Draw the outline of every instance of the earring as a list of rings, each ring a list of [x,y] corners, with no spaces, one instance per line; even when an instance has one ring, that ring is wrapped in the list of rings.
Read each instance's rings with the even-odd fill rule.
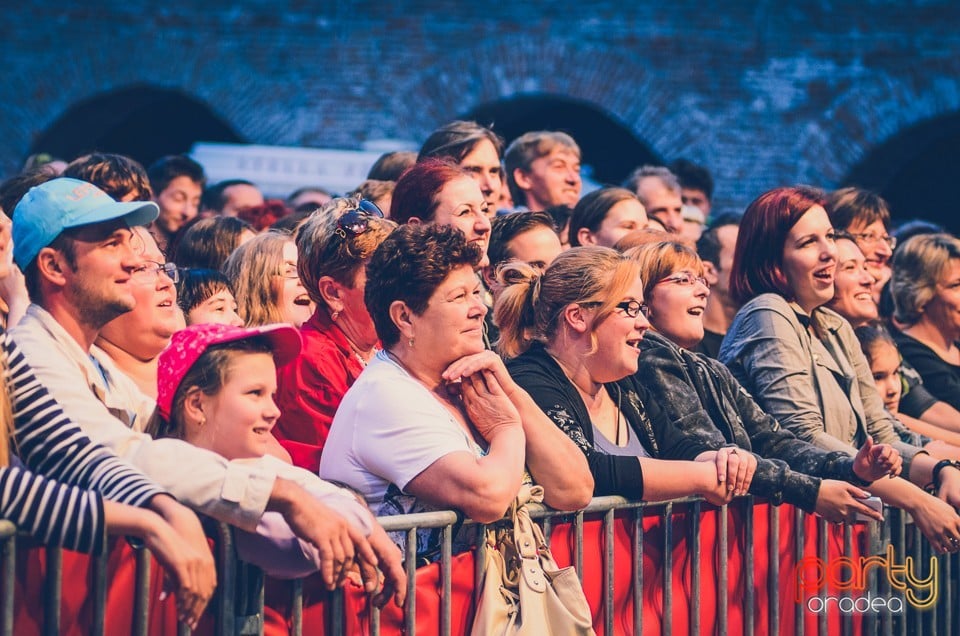
[[[204,416],[201,416],[198,425],[199,426],[201,427],[205,425],[206,421],[206,420]]]
[[[338,318],[340,314],[340,312],[335,310],[331,314],[331,321],[335,322]]]
[[[414,338],[412,337],[411,336],[408,340],[409,349],[410,348],[414,348]]]

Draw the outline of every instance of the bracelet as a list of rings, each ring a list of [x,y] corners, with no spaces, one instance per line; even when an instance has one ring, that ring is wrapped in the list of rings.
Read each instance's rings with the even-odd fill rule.
[[[960,471],[960,462],[952,460],[940,460],[935,465],[932,472],[932,482],[935,490],[939,490],[940,486],[940,473],[944,467],[952,467]]]

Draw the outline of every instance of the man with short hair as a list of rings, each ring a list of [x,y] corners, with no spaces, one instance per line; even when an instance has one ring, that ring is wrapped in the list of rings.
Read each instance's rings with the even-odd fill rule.
[[[675,175],[667,168],[660,166],[644,165],[634,171],[624,183],[625,187],[636,193],[646,211],[647,215],[660,221],[668,232],[680,235],[683,230],[683,222],[681,188],[680,184]]]
[[[67,165],[62,176],[100,184],[99,188],[118,201],[148,201],[153,197],[153,193],[148,175],[141,164],[132,158],[123,155],[107,153],[93,153],[78,157]]]
[[[30,189],[16,206],[14,217],[14,260],[24,269],[32,304],[12,333],[42,383],[90,438],[106,445],[184,502],[207,515],[254,533],[266,509],[280,512],[295,534],[319,548],[324,581],[330,586],[342,582],[356,555],[370,590],[376,583],[376,551],[391,586],[403,579],[399,558],[382,529],[350,494],[310,474],[269,457],[234,462],[180,440],[154,439],[142,432],[155,405],[105,357],[91,358],[91,347],[103,325],[136,306],[131,284],[132,272],[142,264],[131,227],[147,225],[159,215],[155,203],[118,203],[90,183],[60,177]]]
[[[255,184],[247,180],[239,179],[233,179],[220,182],[204,190],[201,199],[201,213],[207,216],[229,216],[236,217],[241,210],[263,205],[265,201],[263,194]]]
[[[704,167],[686,159],[676,159],[670,166],[670,170],[678,177],[681,187],[682,204],[696,206],[702,211],[705,221],[709,223],[714,187],[714,180],[709,171]]]
[[[165,251],[176,232],[198,215],[201,196],[206,182],[206,178],[203,168],[199,163],[184,155],[170,155],[161,158],[152,164],[147,171],[154,194],[153,200],[159,206],[159,216],[151,226],[151,231],[161,250]]]
[[[740,216],[733,214],[723,214],[715,219],[709,228],[702,235],[697,243],[697,250],[703,262],[704,268],[704,275],[710,286],[710,294],[707,298],[705,311],[703,315],[704,337],[697,347],[697,351],[716,359],[723,339],[739,307],[730,294],[729,285],[735,247],[739,230]]]
[[[510,144],[504,156],[507,179],[514,204],[519,208],[538,212],[560,204],[574,207],[579,200],[582,190],[581,169],[581,151],[574,139],[565,133],[556,131],[539,131],[525,133]]]
[[[519,260],[541,270],[545,269],[563,250],[551,216],[544,212],[519,212],[496,217],[493,223],[488,246],[489,265],[483,268],[484,279],[495,296],[497,291],[496,278],[497,269],[503,264],[511,260]]]

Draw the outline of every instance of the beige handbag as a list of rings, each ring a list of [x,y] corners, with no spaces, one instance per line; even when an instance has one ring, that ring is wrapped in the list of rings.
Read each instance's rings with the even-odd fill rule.
[[[529,635],[533,636],[594,635],[590,610],[574,567],[559,568],[546,544],[542,531],[531,519],[526,504],[543,502],[543,489],[539,486],[523,486],[510,511],[513,528],[487,528],[485,566],[476,615],[471,632],[475,636],[498,635]]]

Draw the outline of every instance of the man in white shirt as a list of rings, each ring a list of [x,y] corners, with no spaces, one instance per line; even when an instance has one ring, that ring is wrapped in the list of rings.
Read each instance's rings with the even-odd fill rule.
[[[33,187],[14,210],[14,259],[24,271],[32,303],[12,334],[39,378],[67,413],[93,439],[109,447],[192,508],[253,533],[265,510],[279,511],[295,534],[315,546],[321,554],[321,574],[330,589],[343,581],[355,558],[370,592],[380,583],[374,568],[378,563],[385,573],[388,593],[395,590],[398,603],[403,599],[403,576],[399,554],[369,512],[348,492],[323,481],[314,475],[270,457],[230,462],[216,454],[179,440],[156,440],[142,432],[154,404],[103,356],[92,358],[91,347],[103,325],[136,305],[130,286],[130,274],[141,262],[130,227],[148,224],[158,216],[157,205],[151,202],[118,203],[90,183],[61,177]]]

